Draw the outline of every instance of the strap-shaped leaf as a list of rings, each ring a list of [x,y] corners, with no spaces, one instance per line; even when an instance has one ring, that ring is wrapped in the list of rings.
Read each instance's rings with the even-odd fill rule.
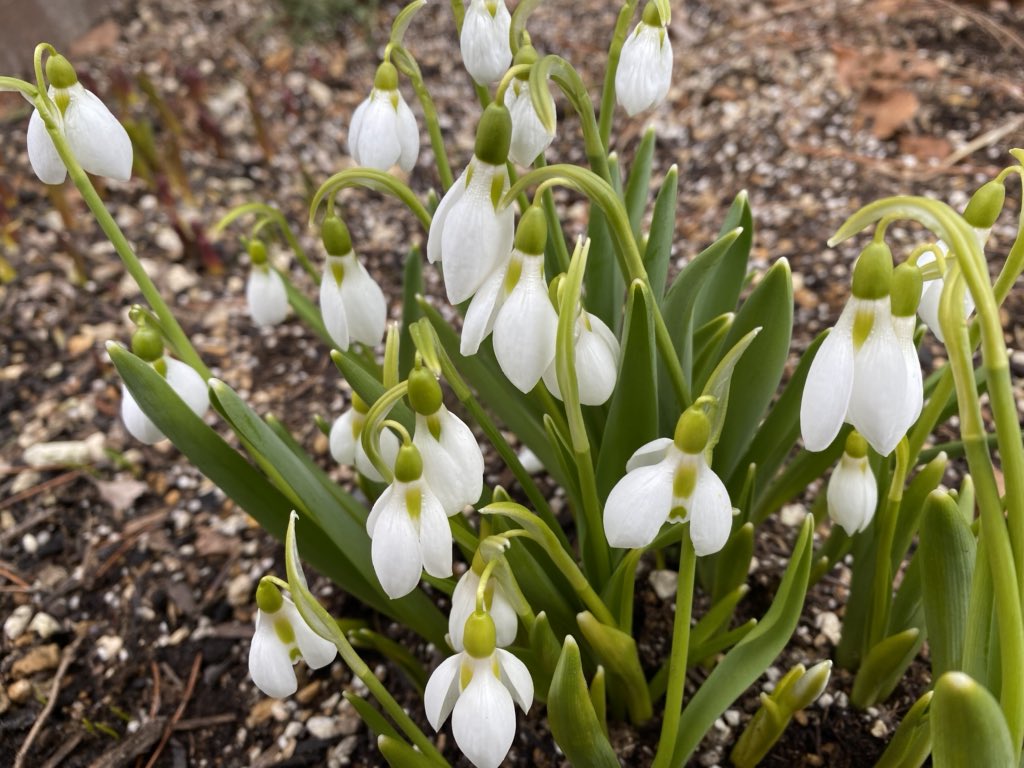
[[[372,405],[384,394],[385,389],[380,380],[370,373],[355,355],[335,349],[330,352],[332,360],[339,371],[353,389],[366,404]],[[400,401],[391,409],[389,417],[401,423],[411,432],[414,424],[414,419],[411,411],[405,403]]]
[[[625,284],[617,259],[615,247],[604,212],[597,204],[591,204],[589,212],[589,223],[586,236],[590,239],[590,247],[584,279],[584,303],[587,309],[601,319],[616,334],[621,323],[621,314],[625,291]]]
[[[709,377],[701,395],[713,398],[715,405],[710,416],[711,427],[708,442],[708,450],[715,449],[715,465],[719,463],[717,459],[717,445],[722,436],[724,426],[728,417],[726,408],[731,398],[732,381],[737,367],[744,354],[753,343],[760,332],[760,328],[755,328],[750,330],[730,347]]]
[[[882,640],[870,649],[858,671],[851,694],[851,700],[857,708],[863,709],[885,699],[895,684],[893,677],[898,680],[923,643],[924,633],[916,627],[912,627]]]
[[[695,390],[700,390],[705,386],[707,376],[710,375],[721,354],[721,350],[727,336],[730,332],[735,320],[735,313],[730,312],[716,317],[694,332],[693,347],[693,384]]]
[[[652,162],[655,146],[655,130],[650,126],[645,132],[637,149],[633,163],[630,168],[624,196],[624,200],[631,228],[635,241],[640,242],[640,230],[649,190]]]
[[[636,724],[642,724],[652,717],[652,703],[644,674],[640,662],[635,640],[632,636],[616,628],[601,623],[588,610],[577,614],[577,622],[587,642],[608,672],[618,684],[626,703],[631,721]]]
[[[946,454],[939,454],[923,467],[911,481],[904,493],[900,504],[895,533],[893,540],[891,572],[896,573],[919,527],[926,499],[938,486],[944,476],[948,463]]]
[[[749,256],[754,234],[753,219],[746,190],[736,196],[723,222],[719,235],[721,237],[738,227],[742,227],[743,233],[716,262],[714,271],[707,284],[707,290],[701,291],[697,299],[693,317],[695,326],[699,327],[718,315],[735,310],[740,293],[746,278]]]
[[[656,198],[648,239],[643,255],[643,263],[648,276],[655,301],[661,306],[666,288],[666,284],[675,232],[675,223],[678,192],[678,168],[674,164],[668,171]]]
[[[367,726],[371,732],[379,736],[383,735],[395,739],[400,739],[398,731],[387,720],[369,701],[351,691],[346,690],[341,694],[350,703]]]
[[[402,288],[403,293],[401,334],[400,338],[399,361],[400,376],[404,380],[412,368],[416,351],[409,330],[410,326],[420,318],[423,313],[418,301],[418,296],[424,294],[424,286],[421,255],[418,247],[413,247],[406,259],[404,268]]]
[[[928,691],[919,698],[903,718],[884,753],[874,768],[921,768],[931,751],[930,706],[934,692]]]
[[[712,595],[712,602],[717,603],[733,592],[746,582],[754,549],[754,525],[747,522],[734,531],[724,547],[716,557]]]
[[[1018,759],[1005,718],[996,699],[986,689],[964,673],[950,672],[940,677],[936,684],[930,712],[933,762],[935,768],[976,768],[980,766],[1017,766]]]
[[[813,520],[809,515],[805,520],[793,548],[791,558],[771,606],[759,624],[755,627],[722,659],[687,705],[682,714],[671,765],[684,765],[716,719],[763,673],[785,646],[796,627],[803,605],[813,553],[812,544]]]
[[[391,768],[437,768],[437,764],[433,762],[405,742],[382,733],[377,740],[379,750]]]
[[[611,401],[596,465],[598,492],[602,500],[606,499],[613,486],[625,473],[626,462],[638,448],[657,437],[658,424],[657,404],[656,357],[652,300],[645,286],[638,280],[631,286],[622,343],[622,351],[616,388]]]

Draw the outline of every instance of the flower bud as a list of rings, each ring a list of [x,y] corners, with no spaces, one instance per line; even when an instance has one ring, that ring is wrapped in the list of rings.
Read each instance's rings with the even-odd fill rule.
[[[803,673],[789,686],[780,695],[780,703],[792,713],[810,705],[825,691],[830,678],[832,663],[829,659],[819,663]]]
[[[474,153],[478,159],[491,165],[502,165],[507,162],[512,130],[511,116],[507,108],[502,105],[491,103],[485,110],[478,125]]]
[[[443,400],[441,388],[435,376],[425,367],[419,366],[411,370],[408,380],[408,393],[410,404],[415,412],[427,416],[435,414],[441,407]]]
[[[991,228],[995,223],[1003,207],[1005,196],[1005,188],[1003,184],[994,180],[981,186],[972,196],[963,214],[964,220],[974,228],[983,230]]]
[[[515,236],[515,247],[524,254],[535,255],[543,255],[547,239],[547,224],[545,214],[539,206],[531,206],[521,217]]]
[[[884,298],[890,294],[890,288],[893,272],[893,264],[891,251],[885,243],[873,241],[860,254],[854,266],[853,272],[852,291],[853,295],[859,299],[874,300]]]
[[[395,462],[394,471],[394,476],[397,481],[405,483],[409,483],[419,479],[422,475],[423,465],[421,456],[419,451],[413,444],[406,444],[400,448]]]
[[[247,245],[247,250],[251,263],[255,266],[267,263],[267,251],[263,242],[257,238],[252,238]]]
[[[891,285],[891,310],[894,317],[911,317],[915,315],[922,295],[923,281],[920,269],[915,265],[905,262],[894,269]]]
[[[257,588],[256,595],[256,601],[258,608],[266,613],[276,613],[282,606],[284,601],[281,593],[277,586],[268,579],[261,579]]]
[[[677,448],[685,453],[693,455],[701,453],[706,447],[710,434],[710,422],[702,409],[691,407],[680,416],[675,430],[674,441]]]
[[[341,219],[335,216],[329,216],[324,221],[322,227],[322,238],[325,249],[330,256],[343,256],[352,251],[351,238],[347,227]]]
[[[131,338],[131,346],[133,353],[144,361],[151,363],[161,358],[164,352],[164,344],[159,332],[147,325],[142,325],[136,329]]]
[[[493,654],[496,646],[496,628],[493,620],[488,613],[477,611],[472,614],[466,622],[464,633],[464,645],[467,654],[475,658],[487,658]]]

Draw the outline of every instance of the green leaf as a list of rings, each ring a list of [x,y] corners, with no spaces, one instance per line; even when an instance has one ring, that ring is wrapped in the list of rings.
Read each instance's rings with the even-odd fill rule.
[[[736,366],[733,380],[738,384],[731,389],[721,437],[715,449],[714,466],[720,477],[729,477],[738,466],[742,456],[753,440],[766,410],[776,392],[788,358],[792,332],[793,305],[792,278],[788,261],[783,258],[778,260],[765,274],[762,280],[739,310],[732,328],[725,341],[724,348],[729,349],[757,327],[763,329]]]
[[[366,404],[371,405],[377,401],[385,391],[383,384],[373,375],[368,371],[355,355],[335,349],[331,351],[331,357],[336,367],[352,388]],[[399,402],[391,409],[389,417],[401,423],[412,433],[414,426],[414,419],[411,411],[404,402]]]
[[[427,0],[413,0],[400,11],[393,21],[389,42],[394,46],[401,46],[403,41],[404,36],[415,15],[422,7],[426,5]]]
[[[401,380],[406,379],[413,366],[416,351],[410,333],[410,326],[421,317],[423,313],[418,301],[418,296],[424,294],[424,286],[421,255],[418,247],[414,247],[410,252],[405,261],[402,288],[403,301],[402,306],[402,317],[399,358],[399,369]]]
[[[364,698],[350,691],[343,691],[342,695],[353,707],[373,734],[387,736],[394,739],[400,739],[398,731],[387,721],[385,717]]]
[[[876,703],[887,697],[895,683],[893,679],[899,677],[916,654],[924,640],[924,633],[916,627],[912,627],[882,640],[869,650],[857,673],[850,699],[858,709],[863,709]]]
[[[935,768],[976,768],[980,766],[1017,766],[1018,759],[1005,718],[996,699],[983,687],[963,672],[948,672],[937,680],[931,706],[932,754]]]
[[[730,312],[716,317],[695,331],[693,342],[693,383],[695,389],[701,389],[706,383],[706,377],[712,372],[714,364],[718,361],[721,348],[735,321],[735,314]]]
[[[876,764],[875,768],[921,768],[931,751],[930,705],[933,695],[933,691],[928,691],[919,698],[903,718],[884,753]]]
[[[730,400],[731,385],[737,365],[744,354],[754,341],[760,332],[759,327],[751,330],[731,346],[712,373],[702,391],[702,396],[714,397],[715,405],[710,415],[711,426],[707,449],[716,451],[715,465],[718,466],[717,445],[721,438],[728,415],[726,408]]]
[[[967,629],[968,606],[977,545],[969,526],[960,514],[955,501],[946,493],[937,491],[930,494],[925,503],[920,535],[919,553],[917,557],[921,562],[924,611],[927,625],[933,677],[949,671],[962,669],[964,641]]]
[[[577,622],[586,640],[608,672],[622,687],[622,694],[625,698],[631,721],[635,724],[642,724],[652,717],[652,706],[645,677],[641,666],[634,638],[616,628],[601,624],[588,610],[577,614]]]
[[[591,700],[583,672],[579,648],[574,638],[569,634],[565,639],[548,695],[547,711],[551,731],[556,743],[573,765],[579,768],[617,768],[620,764],[603,730]]]
[[[623,336],[618,379],[611,402],[596,464],[598,492],[602,501],[606,499],[615,483],[626,473],[626,463],[635,451],[658,436],[656,376],[656,356],[651,298],[644,284],[636,280],[631,287]]]
[[[604,212],[598,205],[591,204],[590,208],[587,235],[590,239],[590,247],[584,279],[584,303],[587,309],[601,319],[616,335],[620,326],[625,284],[617,260],[615,247]]]
[[[917,473],[904,492],[899,508],[895,533],[893,540],[891,573],[896,573],[918,530],[927,497],[937,488],[945,473],[948,462],[946,454],[939,454]]]
[[[687,705],[682,714],[671,765],[679,766],[686,762],[715,721],[765,670],[785,646],[796,627],[803,605],[813,553],[813,520],[809,515],[804,521],[777,593],[764,617],[718,664]]]
[[[678,187],[678,168],[674,164],[668,171],[656,198],[648,240],[643,255],[643,264],[648,276],[655,301],[661,306],[664,297],[674,238]]]
[[[536,616],[534,622],[529,628],[529,644],[534,664],[531,670],[535,684],[535,691],[538,697],[546,701],[561,653],[561,648],[557,638],[552,629],[545,611],[540,611]]]
[[[714,270],[708,281],[706,290],[700,292],[697,298],[693,318],[695,327],[700,327],[716,316],[735,309],[746,275],[749,256],[754,234],[754,224],[746,190],[736,196],[721,227],[719,238],[738,227],[742,227],[743,233],[716,262]]]
[[[712,592],[712,603],[716,604],[729,595],[746,582],[754,549],[754,525],[748,522],[733,532],[725,546],[715,557],[715,568]]]
[[[699,646],[704,644],[721,629],[729,624],[735,609],[739,602],[751,589],[745,584],[741,584],[718,599],[693,627],[690,642],[691,646]]]
[[[639,243],[641,234],[640,230],[649,190],[651,167],[655,145],[655,130],[650,126],[645,132],[637,149],[633,163],[630,169],[624,196],[625,205],[634,239]]]
[[[436,764],[402,740],[387,735],[381,734],[377,740],[379,750],[391,768],[437,768]]]

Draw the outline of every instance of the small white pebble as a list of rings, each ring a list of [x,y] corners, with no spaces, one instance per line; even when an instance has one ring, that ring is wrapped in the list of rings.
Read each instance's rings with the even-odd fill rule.
[[[726,722],[729,726],[734,728],[739,725],[741,716],[739,711],[734,709],[728,709],[723,715]]]
[[[655,570],[650,573],[648,580],[658,597],[663,600],[668,600],[673,599],[677,591],[678,577],[677,572],[670,570]]]
[[[61,625],[58,621],[48,614],[44,612],[38,612],[32,619],[28,626],[29,631],[35,632],[41,639],[47,639],[59,630]]]
[[[815,626],[826,638],[831,644],[836,645],[840,642],[842,629],[841,621],[835,613],[827,611],[818,615],[815,620]]]
[[[39,545],[37,538],[32,533],[27,533],[22,538],[21,542],[22,548],[26,554],[33,555],[37,552]]]
[[[871,734],[877,738],[884,738],[888,733],[888,728],[882,720],[878,719],[872,725],[870,730]]]
[[[96,642],[97,655],[101,661],[107,661],[111,660],[117,656],[123,647],[123,639],[115,635],[102,635]]]
[[[14,609],[4,622],[3,627],[3,634],[11,641],[15,640],[23,634],[28,626],[33,614],[33,608],[29,605],[21,605]]]

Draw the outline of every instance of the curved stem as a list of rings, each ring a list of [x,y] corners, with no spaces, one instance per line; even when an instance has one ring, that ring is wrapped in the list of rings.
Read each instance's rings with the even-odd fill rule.
[[[394,196],[409,208],[412,213],[419,219],[425,230],[430,230],[431,215],[408,186],[391,174],[373,169],[359,167],[346,170],[334,175],[324,182],[315,194],[310,206],[310,224],[314,221],[316,213],[321,203],[328,198],[333,201],[333,195],[345,188],[359,186]]]
[[[401,382],[385,392],[372,404],[367,412],[360,437],[363,449],[368,458],[387,483],[391,483],[393,479],[393,471],[384,461],[379,450],[379,430],[383,428],[386,415],[390,410],[408,391],[408,382]]]
[[[422,108],[443,191],[447,191],[453,185],[453,176],[445,147],[435,104],[425,84],[420,69],[413,56],[402,46],[391,46],[398,69],[408,77]]]
[[[906,478],[909,470],[909,451],[907,438],[905,436],[897,446],[895,454],[895,466],[892,476],[886,502],[880,517],[876,522],[878,533],[875,546],[875,572],[872,585],[873,595],[864,655],[880,641],[884,638],[888,627],[888,619],[892,590],[892,579],[891,566],[893,545]]]
[[[0,92],[11,91],[20,92],[29,102],[34,104],[34,100],[39,92],[36,87],[26,81],[16,78],[4,76],[0,76]]]

